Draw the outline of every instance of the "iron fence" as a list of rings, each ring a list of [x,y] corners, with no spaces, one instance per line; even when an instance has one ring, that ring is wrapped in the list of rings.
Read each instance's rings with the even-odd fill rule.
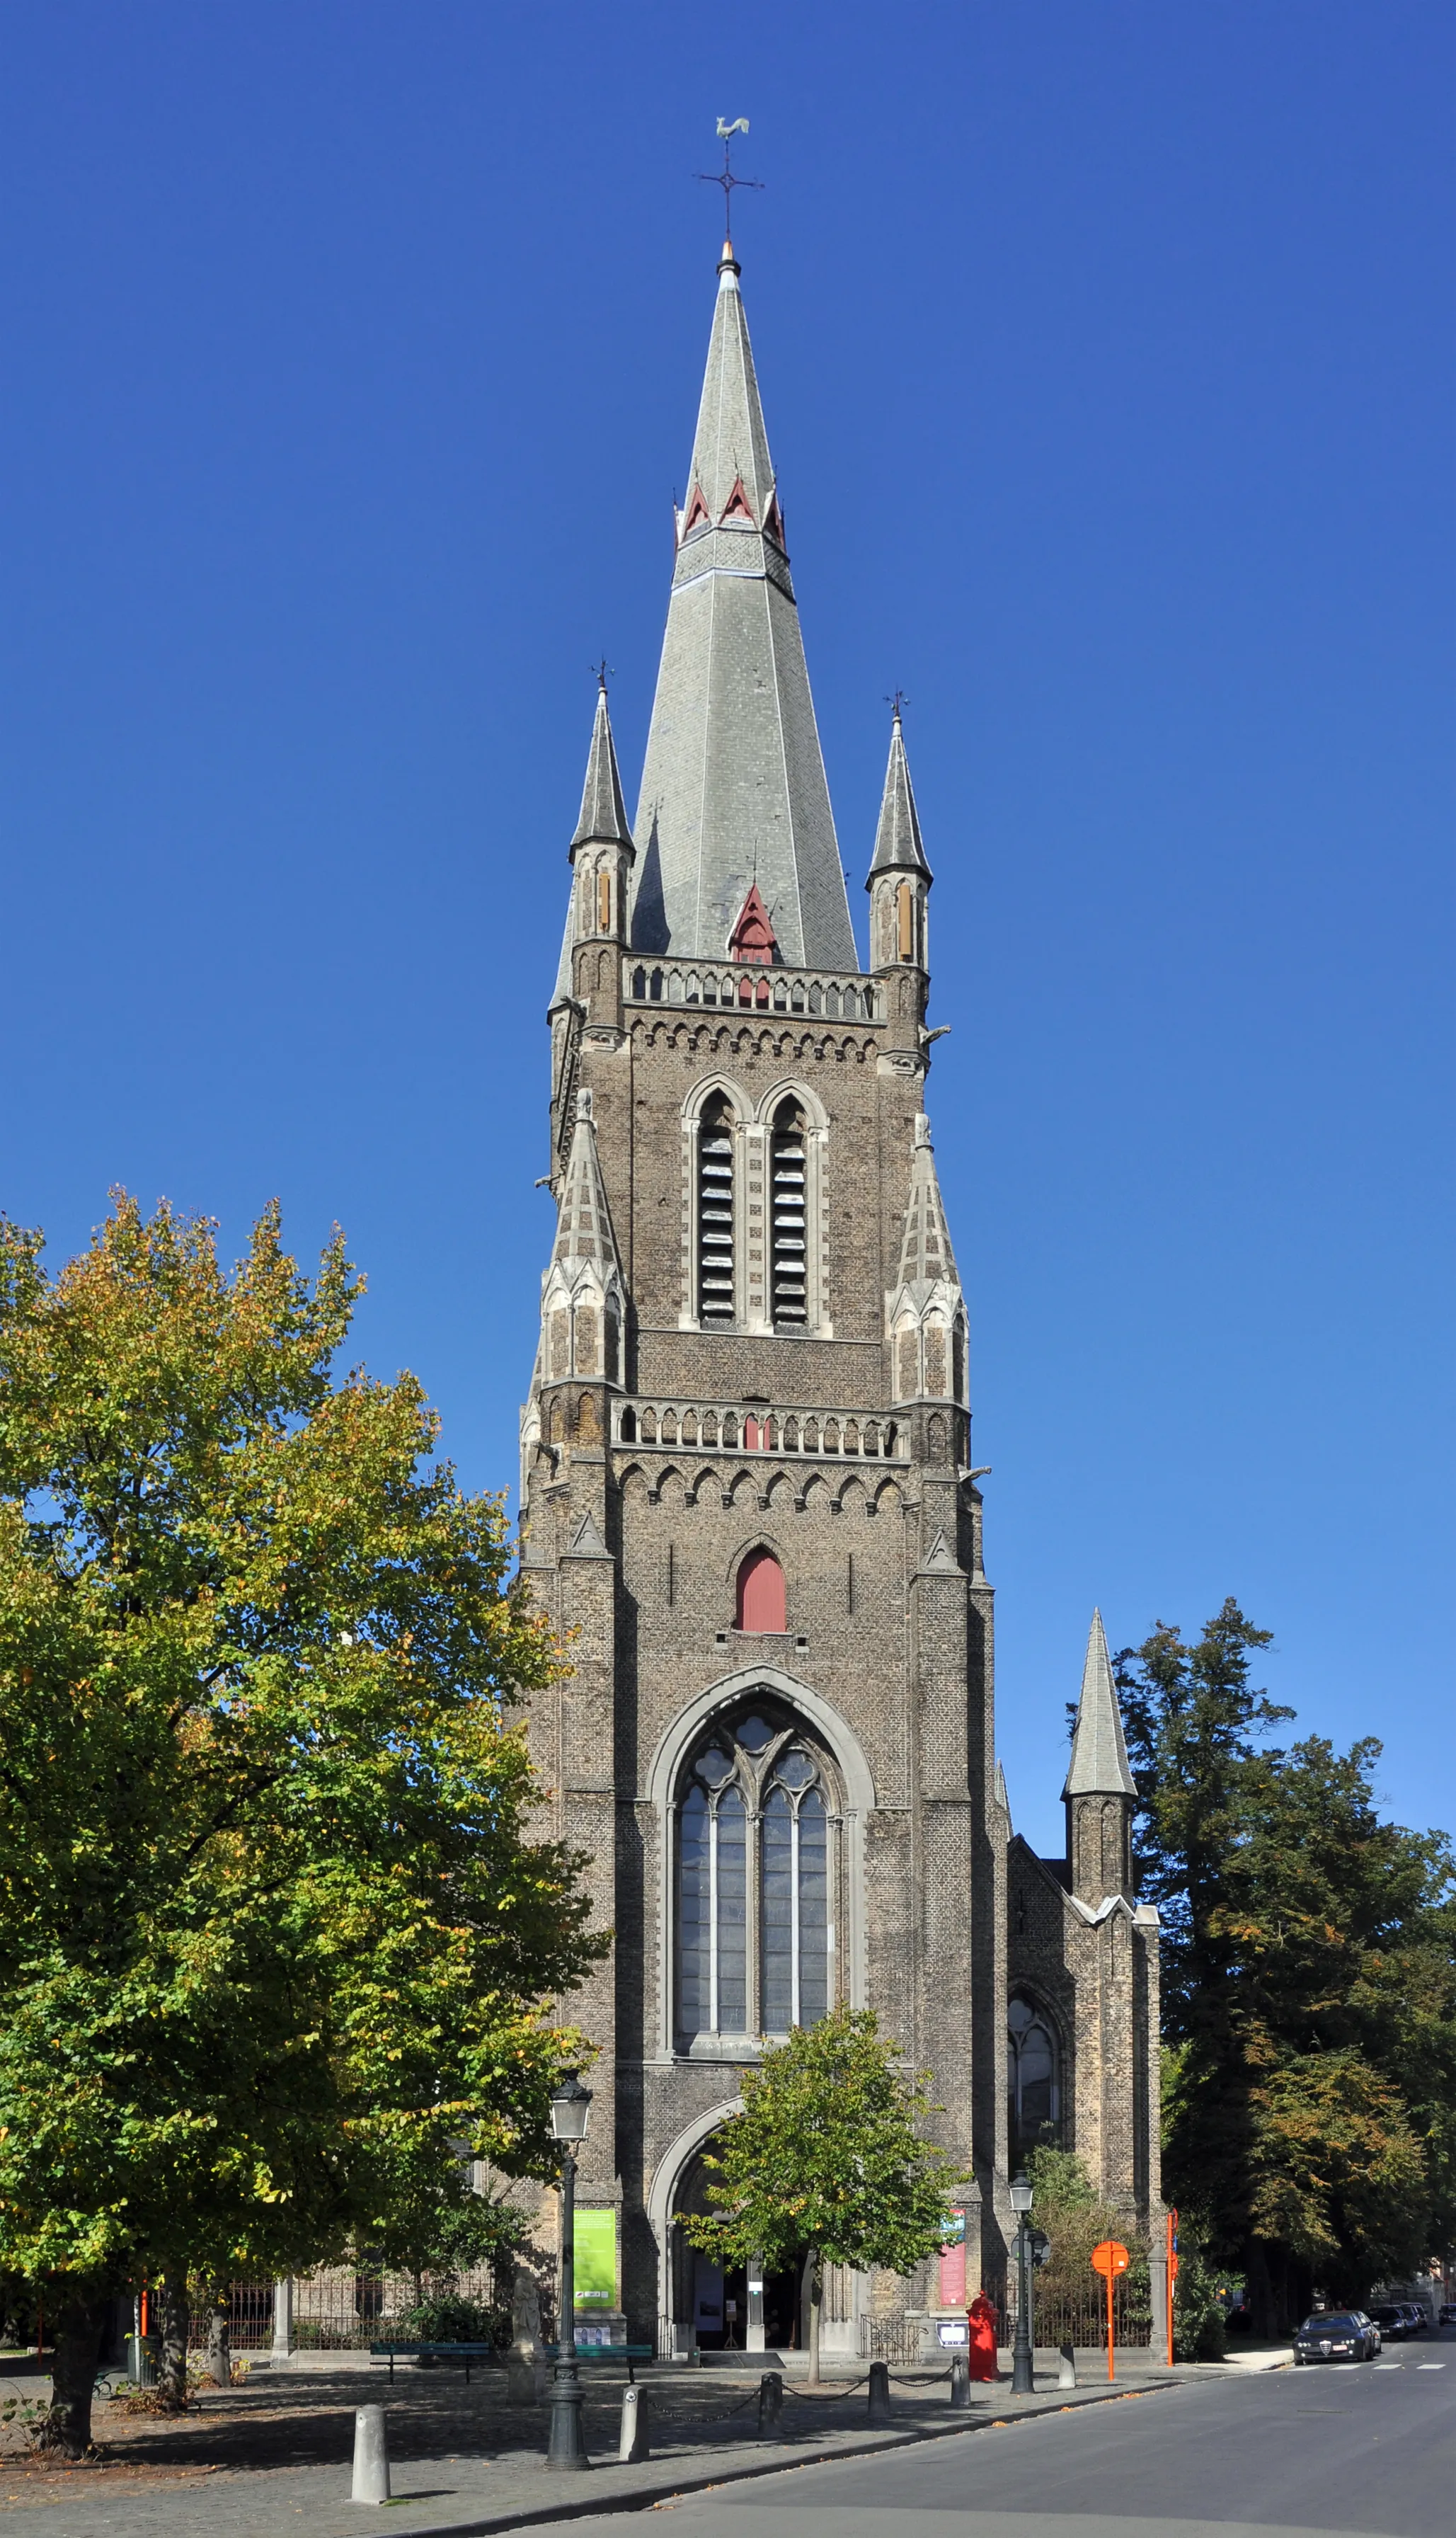
[[[371,2343],[405,2333],[403,2320],[416,2304],[417,2285],[410,2275],[361,2272],[336,2266],[294,2281],[292,2342],[295,2351],[365,2351]],[[272,2351],[275,2325],[275,2283],[243,2281],[229,2286],[229,2341],[234,2356],[260,2355]],[[495,2286],[489,2268],[458,2273],[426,2275],[419,2287],[426,2301],[450,2296],[492,2305]],[[209,2345],[214,2309],[194,2289],[189,2320],[189,2347],[200,2354]]]

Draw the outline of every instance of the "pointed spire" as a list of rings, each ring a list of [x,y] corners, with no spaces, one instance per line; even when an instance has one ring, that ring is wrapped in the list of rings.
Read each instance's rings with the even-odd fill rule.
[[[634,950],[721,960],[752,882],[758,881],[785,965],[851,971],[859,968],[783,535],[782,522],[735,260],[724,256],[683,514],[679,516],[677,561],[638,802],[630,941]]]
[[[631,845],[609,712],[605,675],[601,677],[578,823],[570,844],[572,849],[585,842],[606,842]]]
[[[604,1270],[621,1271],[596,1144],[591,1092],[583,1089],[576,1096],[576,1118],[561,1195],[557,1236],[553,1253],[553,1266],[592,1262]]]
[[[1136,1787],[1129,1766],[1121,1714],[1100,1613],[1094,1610],[1091,1627],[1064,1798],[1092,1795],[1136,1796]]]
[[[605,673],[599,673],[599,688],[578,822],[567,852],[573,857],[578,847],[589,842],[621,845],[629,861],[635,851],[628,823],[609,711]],[[554,1009],[572,996],[572,948],[577,923],[575,892],[569,898],[552,1005]]]
[[[928,1119],[923,1113],[917,1114],[909,1195],[906,1209],[897,1286],[902,1289],[920,1282],[959,1285],[959,1277],[936,1171]]]
[[[740,268],[727,252],[719,265],[719,289],[688,482],[700,490],[711,521],[722,520],[738,489],[756,524],[763,523],[775,481],[739,283]]]
[[[928,883],[932,878],[925,854],[904,746],[899,702],[894,705],[890,753],[874,854],[866,887],[870,888],[875,875],[891,870],[906,870],[921,874]]]

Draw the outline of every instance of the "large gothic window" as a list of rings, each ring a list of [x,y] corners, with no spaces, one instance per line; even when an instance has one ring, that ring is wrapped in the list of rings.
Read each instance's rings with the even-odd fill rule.
[[[734,1116],[726,1098],[717,1094],[705,1105],[698,1125],[696,1185],[698,1316],[706,1323],[732,1322],[736,1311],[734,1238]]]
[[[730,1727],[717,1727],[704,1737],[687,1767],[677,1808],[677,2029],[686,2042],[783,2034],[827,2015],[832,1995],[831,1837],[837,1822],[827,1761],[789,1717],[754,1707]]]
[[[1021,2154],[1055,2134],[1059,2110],[1057,2049],[1050,2024],[1033,2003],[1019,1997],[1012,1999],[1008,2009],[1010,2114],[1014,2148]]]

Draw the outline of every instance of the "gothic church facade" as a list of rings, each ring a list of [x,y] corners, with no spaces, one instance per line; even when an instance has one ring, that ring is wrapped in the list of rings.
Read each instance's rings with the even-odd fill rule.
[[[616,1933],[612,1957],[568,2007],[599,2048],[579,2193],[616,2264],[590,2286],[601,2329],[673,2351],[796,2340],[802,2288],[789,2278],[734,2278],[690,2251],[679,2222],[707,2192],[702,2159],[761,2045],[840,2002],[869,2007],[932,2081],[942,2143],[975,2179],[961,2198],[965,2281],[1001,2285],[1011,2233],[1007,2181],[1027,2142],[1056,2137],[1136,2225],[1158,2218],[1158,1921],[1131,1890],[1132,1782],[1100,1621],[1093,1617],[1067,1782],[1068,1857],[1042,1861],[1014,1835],[994,1744],[993,1608],[970,1437],[967,1317],[928,1119],[931,878],[897,712],[868,878],[868,962],[859,961],[817,730],[780,507],[732,249],[725,247],[636,819],[629,825],[604,691],[599,698],[571,861],[569,912],[551,1011],[552,1180],[559,1215],[522,1435],[523,1570],[565,1641],[571,1672],[533,1704],[532,1735],[560,1834],[588,1855],[597,1917]],[[831,2276],[825,2314],[827,2346],[868,2351],[874,2321],[900,2320],[901,2351],[961,2301],[958,2254],[910,2279]]]

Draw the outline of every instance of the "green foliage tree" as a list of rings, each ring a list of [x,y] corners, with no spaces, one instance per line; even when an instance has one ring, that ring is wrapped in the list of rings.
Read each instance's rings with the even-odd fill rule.
[[[1381,1748],[1368,1738],[1342,1755],[1320,1737],[1277,1750],[1267,1732],[1290,1715],[1249,1684],[1249,1652],[1269,1642],[1228,1601],[1192,1647],[1165,1625],[1118,1661],[1130,1749],[1142,1802],[1138,1847],[1143,1891],[1158,1904],[1165,1927],[1164,2032],[1173,2048],[1164,2082],[1164,2185],[1219,2260],[1242,2269],[1257,2327],[1272,2332],[1307,2304],[1312,2281],[1351,2301],[1450,2238],[1456,2218],[1456,1960],[1452,1850],[1443,1836],[1417,1834],[1379,1819],[1369,1780]]]
[[[948,2205],[965,2178],[920,2128],[938,2109],[929,2103],[924,2076],[907,2072],[899,2046],[882,2036],[872,2012],[840,2009],[763,2051],[760,2065],[743,2076],[744,2109],[726,2124],[706,2162],[717,2181],[718,2209],[684,2223],[692,2243],[729,2262],[784,2267],[806,2251],[810,2296],[810,2379],[819,2382],[823,2265],[827,2262],[906,2274],[944,2242]]]
[[[402,2184],[452,2171],[456,2138],[507,2171],[550,2172],[548,2097],[563,2056],[581,2048],[544,2013],[597,1952],[570,1855],[525,1837],[536,1784],[509,1703],[556,1662],[542,1625],[506,1579],[509,1557],[500,1502],[465,1496],[434,1453],[435,1424],[417,1383],[331,1374],[362,1285],[334,1239],[309,1290],[266,1213],[234,1274],[221,1269],[212,1226],[119,1198],[90,1249],[49,1278],[37,1236],[0,1224],[0,2265],[43,2285],[58,2341],[50,2439],[71,2454],[85,2447],[103,2299],[147,2272],[172,2286],[300,2270],[382,2225]]]

